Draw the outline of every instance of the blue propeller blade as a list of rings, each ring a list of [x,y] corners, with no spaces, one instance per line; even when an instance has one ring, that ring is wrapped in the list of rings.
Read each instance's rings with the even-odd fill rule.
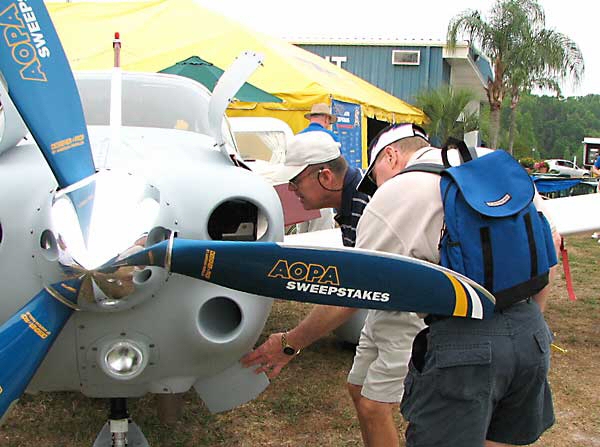
[[[81,103],[73,76],[63,49],[45,6],[43,0],[31,0],[23,2],[0,0],[0,51],[2,55],[0,59],[0,69],[7,84],[10,96],[44,155],[61,189],[93,174],[95,170]]]
[[[0,70],[7,85],[7,91],[43,154],[61,189],[65,188],[95,173],[95,169],[80,97],[66,56],[43,1],[33,0],[22,2],[0,0]],[[86,240],[91,215],[94,190],[92,185],[74,192],[70,196],[79,219],[83,234]]]
[[[11,405],[19,399],[63,327],[73,312],[81,282],[78,278],[54,284],[42,290],[8,320],[0,326],[0,420]]]
[[[176,239],[172,241],[164,241],[117,262],[112,266],[127,265],[145,265],[162,266],[173,272],[203,280],[236,290],[281,299],[347,307],[428,313],[481,319],[490,317],[494,311],[495,299],[485,288],[457,273],[436,265],[403,256],[347,248],[325,249],[287,246],[269,242],[204,241]]]

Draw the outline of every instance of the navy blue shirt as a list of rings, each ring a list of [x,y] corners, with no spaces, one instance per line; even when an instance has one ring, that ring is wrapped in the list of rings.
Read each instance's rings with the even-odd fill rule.
[[[311,124],[304,129],[299,132],[300,134],[303,133],[314,131],[322,131],[327,133],[331,135],[335,142],[340,142],[338,136],[330,130],[325,128],[321,124],[317,123],[309,123]]]
[[[342,204],[335,217],[336,222],[340,225],[344,246],[354,247],[356,240],[356,227],[365,207],[370,200],[370,196],[357,191],[356,188],[362,177],[362,171],[356,168],[349,166],[348,170],[345,175],[342,196]]]

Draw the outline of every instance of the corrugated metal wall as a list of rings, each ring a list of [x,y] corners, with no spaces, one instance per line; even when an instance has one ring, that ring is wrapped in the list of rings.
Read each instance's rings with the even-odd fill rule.
[[[442,59],[442,47],[416,46],[374,46],[352,45],[297,44],[300,47],[323,57],[345,57],[346,61],[340,66],[352,73],[407,102],[414,105],[414,96],[422,90],[439,87],[443,83],[449,83],[450,77],[450,65]],[[420,62],[418,66],[392,64],[392,50],[411,50],[420,51]]]

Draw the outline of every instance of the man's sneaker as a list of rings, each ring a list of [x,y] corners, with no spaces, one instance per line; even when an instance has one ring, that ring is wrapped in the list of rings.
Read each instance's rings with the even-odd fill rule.
[[[597,232],[595,232],[590,236],[594,239],[599,239],[599,236]]]

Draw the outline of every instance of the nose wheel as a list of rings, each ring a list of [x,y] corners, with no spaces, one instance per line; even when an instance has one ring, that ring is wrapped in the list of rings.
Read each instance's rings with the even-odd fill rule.
[[[109,418],[107,422],[103,427],[95,441],[92,447],[150,447],[146,439],[138,426],[130,418],[127,409],[127,398],[110,398],[110,409]]]

